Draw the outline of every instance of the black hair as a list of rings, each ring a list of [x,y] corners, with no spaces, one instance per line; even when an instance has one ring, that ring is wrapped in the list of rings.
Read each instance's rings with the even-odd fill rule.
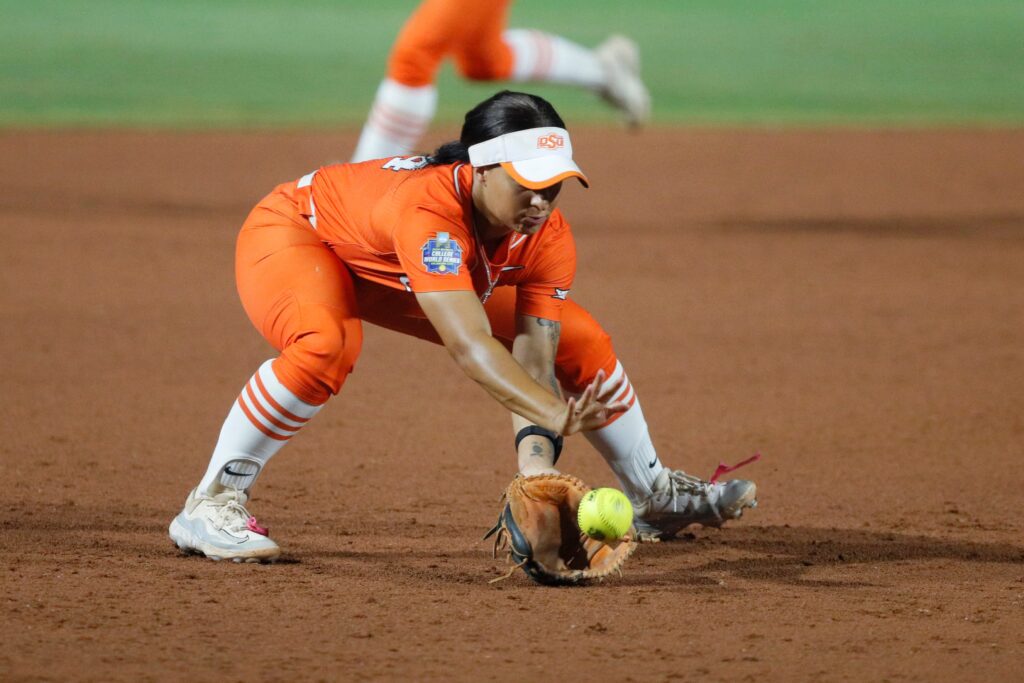
[[[507,133],[539,127],[554,127],[565,128],[565,123],[548,101],[536,95],[504,90],[477,105],[466,114],[459,140],[443,144],[435,152],[428,156],[428,165],[440,165],[458,162],[469,163],[468,147]]]

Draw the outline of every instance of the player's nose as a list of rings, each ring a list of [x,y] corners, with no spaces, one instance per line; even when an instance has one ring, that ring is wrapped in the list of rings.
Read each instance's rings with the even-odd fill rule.
[[[550,188],[532,192],[531,202],[531,206],[542,210],[546,210],[550,208],[550,205],[556,193],[549,192]]]
[[[562,184],[563,183],[559,182],[548,187],[534,191],[534,202],[542,202],[546,206],[552,205],[559,194]]]

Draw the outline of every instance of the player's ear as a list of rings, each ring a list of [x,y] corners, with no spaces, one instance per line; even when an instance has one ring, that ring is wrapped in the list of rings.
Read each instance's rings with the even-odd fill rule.
[[[487,166],[474,167],[475,181],[485,184],[491,171],[500,167],[497,165],[487,165]]]

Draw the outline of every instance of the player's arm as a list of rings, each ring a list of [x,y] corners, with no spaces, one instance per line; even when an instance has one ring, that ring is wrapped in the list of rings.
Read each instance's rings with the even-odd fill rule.
[[[605,380],[603,371],[579,398],[565,402],[536,380],[491,334],[490,325],[482,306],[472,291],[416,292],[417,300],[454,360],[465,373],[507,409],[546,429],[565,435],[600,426],[611,416],[626,409],[626,404],[611,401],[616,387],[599,393],[598,389]]]
[[[555,362],[562,324],[556,320],[524,315],[516,315],[516,336],[513,343],[512,355],[532,378],[551,392],[555,397],[561,397],[560,387],[555,375]],[[561,435],[547,430],[542,434],[535,433],[544,427],[513,413],[512,418],[513,432],[516,436],[516,443],[519,471],[525,475],[557,473],[555,466],[561,447]]]

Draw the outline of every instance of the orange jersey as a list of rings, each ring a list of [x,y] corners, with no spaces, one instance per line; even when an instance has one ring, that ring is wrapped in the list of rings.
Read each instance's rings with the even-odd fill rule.
[[[530,236],[511,233],[489,259],[479,242],[473,224],[472,192],[473,172],[468,163],[422,167],[422,156],[327,166],[318,170],[311,180],[311,209],[317,234],[348,267],[356,278],[406,292],[473,291],[485,302],[497,286],[517,286],[516,314],[558,320],[572,283],[576,264],[575,244],[568,223],[557,209],[537,233]]]

